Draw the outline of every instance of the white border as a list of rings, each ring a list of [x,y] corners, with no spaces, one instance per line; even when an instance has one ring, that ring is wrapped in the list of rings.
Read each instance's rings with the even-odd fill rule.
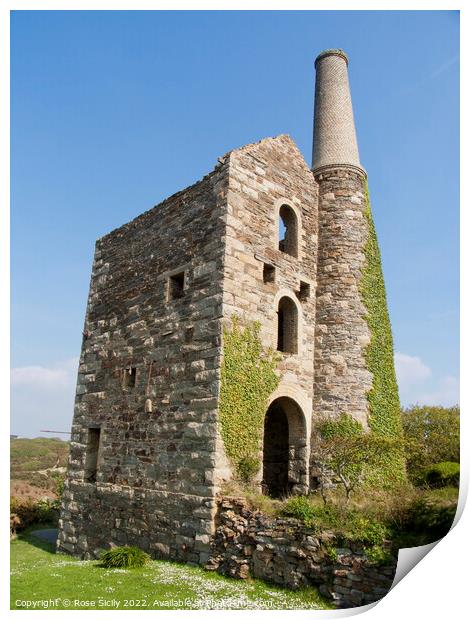
[[[335,0],[319,2],[296,1],[289,4],[264,0],[256,2],[240,0],[236,3],[222,0],[211,0],[197,3],[193,1],[153,2],[149,0],[90,0],[15,1],[5,0],[0,7],[0,62],[3,85],[0,112],[0,133],[3,142],[0,164],[0,190],[3,196],[1,204],[3,218],[0,230],[0,250],[2,259],[0,274],[0,283],[2,292],[9,291],[9,214],[8,210],[10,190],[9,183],[9,10],[124,10],[187,9],[294,10],[461,10],[461,58],[463,62],[461,103],[464,110],[469,108],[467,67],[468,41],[465,35],[468,31],[467,13],[462,2],[438,1],[404,1],[384,2]],[[462,617],[467,610],[468,571],[465,551],[468,540],[463,533],[470,521],[467,510],[456,527],[425,557],[406,579],[402,580],[378,605],[352,610],[315,612],[314,617],[349,616],[368,610],[368,618],[396,619],[398,615],[429,620]],[[464,243],[468,226],[468,190],[462,181],[461,186],[462,204],[467,206],[461,212],[461,259],[462,267],[461,310],[464,317],[470,316],[465,268],[469,264],[470,244]],[[9,310],[8,297],[4,295],[0,325],[3,346],[1,359],[2,395],[3,412],[9,411],[9,389],[7,381],[9,374]],[[461,400],[462,420],[462,496],[466,496],[468,481],[469,452],[466,446],[469,431],[466,416],[468,387],[463,381]],[[468,355],[463,347],[468,340],[468,323],[462,322],[461,328],[462,362],[462,377],[469,376]],[[5,449],[1,451],[2,472],[9,471],[7,436],[7,415],[2,416],[2,439],[5,443]],[[224,616],[235,614],[237,619],[250,617],[254,614],[293,614],[288,611],[263,612],[243,611],[225,611]],[[99,613],[101,618],[114,617],[114,612],[74,611],[73,617]],[[461,152],[462,170],[468,170],[467,142],[462,140]],[[5,483],[1,515],[2,523],[6,525],[8,500]],[[9,616],[20,612],[8,610],[9,602],[8,597],[2,596],[2,606]],[[462,115],[462,136],[468,136],[468,118]],[[191,618],[205,617],[208,611],[192,611]],[[296,617],[312,618],[312,612],[298,611]],[[5,528],[4,548],[9,549],[9,536]],[[21,611],[22,616],[48,612]],[[69,612],[55,612],[54,617],[62,617]],[[189,613],[184,611],[173,611],[171,615]],[[128,611],[124,614],[137,614],[141,612]]]

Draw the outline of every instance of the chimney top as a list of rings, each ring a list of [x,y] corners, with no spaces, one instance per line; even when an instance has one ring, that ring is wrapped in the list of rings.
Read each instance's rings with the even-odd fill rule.
[[[349,64],[349,60],[347,54],[341,49],[337,49],[331,48],[333,49],[327,49],[319,53],[315,60],[315,68],[316,66],[318,61],[323,58],[327,56],[339,56],[339,57],[344,59],[347,65]]]
[[[312,171],[316,174],[326,169],[337,168],[351,168],[365,174],[360,162],[348,76],[348,57],[342,49],[328,49],[320,53],[315,60],[316,77],[315,92],[313,152],[312,163]]]

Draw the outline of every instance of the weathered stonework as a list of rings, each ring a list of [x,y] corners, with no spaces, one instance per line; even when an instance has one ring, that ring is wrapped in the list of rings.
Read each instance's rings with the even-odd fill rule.
[[[316,585],[324,596],[332,599],[337,607],[344,608],[366,605],[381,599],[390,590],[396,571],[396,557],[390,553],[390,560],[386,565],[378,566],[369,560],[361,543],[338,540],[332,532],[324,532],[320,535],[293,519],[267,516],[251,509],[243,498],[219,497],[216,518],[216,530],[211,549],[211,556],[205,568],[236,578],[243,579],[251,576],[295,589]]]
[[[224,327],[229,327],[235,314],[242,323],[259,322],[262,347],[279,349],[279,385],[267,400],[263,443],[259,447],[262,466],[255,480],[269,494],[306,493],[316,487],[315,426],[320,419],[350,414],[368,428],[368,394],[373,382],[363,354],[370,338],[359,287],[368,231],[363,183],[365,174],[359,163],[344,55],[335,50],[321,54],[316,121],[321,135],[321,166],[311,171],[290,136],[283,135],[235,149],[219,159],[216,168],[196,184],[180,192],[97,241],[83,336],[72,430],[70,460],[61,513],[58,549],[87,559],[111,545],[135,544],[154,556],[205,564],[214,554],[217,496],[223,483],[234,477],[234,468],[225,451],[219,425],[219,409]],[[358,550],[346,558],[343,566],[365,566]],[[343,117],[347,125],[338,135],[332,120]],[[309,580],[306,566],[317,572],[314,561],[301,569],[299,580]],[[340,89],[341,97],[324,96],[326,88]],[[253,572],[269,578],[255,561]],[[365,592],[350,600],[370,601]],[[335,108],[328,113],[326,101],[334,101]],[[328,134],[335,137],[329,149]],[[283,551],[275,563],[286,557]]]
[[[365,204],[363,175],[357,170],[336,168],[316,175],[319,188],[319,242],[316,311],[315,368],[314,410],[322,412],[323,416],[337,417],[343,413],[350,414],[367,428],[368,408],[367,393],[372,386],[372,375],[367,369],[363,352],[370,340],[370,331],[365,319],[366,311],[361,298],[360,285],[364,260],[364,248],[368,235],[368,226],[364,214]]]
[[[217,432],[217,399],[219,382],[222,299],[224,218],[228,180],[226,165],[220,167],[196,184],[101,239],[97,242],[80,361],[67,483],[65,489],[58,548],[85,557],[110,544],[136,544],[158,555],[193,560],[207,547],[202,537],[211,533],[213,525]],[[86,481],[87,429],[99,427],[100,431],[99,452],[95,481]],[[174,271],[185,273],[184,295],[169,301],[169,277]],[[135,368],[135,386],[125,386],[125,371]],[[146,412],[146,399],[151,401],[151,412]]]
[[[230,171],[224,272],[223,317],[228,324],[232,315],[240,315],[244,321],[257,321],[261,323],[261,337],[265,348],[276,347],[278,306],[281,298],[288,297],[296,307],[299,319],[297,333],[297,354],[283,353],[278,369],[281,381],[267,405],[280,399],[297,404],[299,411],[290,413],[292,436],[289,448],[296,453],[290,475],[293,489],[305,493],[308,489],[308,455],[312,416],[314,343],[315,335],[315,292],[318,218],[316,206],[318,199],[318,190],[311,172],[291,139],[286,135],[237,150],[230,155]],[[298,254],[296,258],[279,250],[277,233],[279,208],[281,204],[289,205],[298,215]],[[263,283],[263,267],[266,263],[275,269],[275,282]],[[311,293],[304,299],[298,299],[301,282],[309,283]]]

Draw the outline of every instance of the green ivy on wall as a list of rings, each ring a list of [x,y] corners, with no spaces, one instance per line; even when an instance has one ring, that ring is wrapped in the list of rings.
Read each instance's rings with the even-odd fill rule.
[[[366,364],[373,377],[372,389],[368,392],[369,410],[369,425],[372,432],[383,438],[402,440],[403,432],[401,421],[399,397],[394,362],[392,332],[387,307],[386,295],[381,263],[381,256],[371,210],[367,181],[364,186],[366,202],[364,214],[368,224],[368,237],[365,247],[365,263],[362,271],[361,290],[362,299],[367,311],[365,318],[370,329],[371,339],[365,351]],[[401,445],[386,456],[374,477],[376,482],[389,486],[406,480],[404,453]]]
[[[221,374],[221,387],[219,413],[221,432],[227,454],[239,476],[246,481],[253,479],[260,467],[260,450],[268,397],[277,388],[280,379],[275,371],[280,357],[271,349],[264,352],[259,334],[260,324],[255,322],[241,326],[238,318],[233,316],[231,329],[223,328],[223,356]]]

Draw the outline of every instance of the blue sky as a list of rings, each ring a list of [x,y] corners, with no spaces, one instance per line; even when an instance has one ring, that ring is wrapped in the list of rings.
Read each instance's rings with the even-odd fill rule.
[[[35,437],[43,427],[68,431],[72,415],[75,380],[95,239],[200,178],[214,167],[217,157],[238,146],[282,133],[291,134],[310,165],[315,55],[325,48],[342,47],[350,56],[350,78],[361,160],[368,173],[372,205],[381,248],[394,340],[402,403],[452,403],[458,401],[459,323],[459,20],[458,12],[432,11],[189,12],[16,11],[11,18],[12,344],[12,432]]]

